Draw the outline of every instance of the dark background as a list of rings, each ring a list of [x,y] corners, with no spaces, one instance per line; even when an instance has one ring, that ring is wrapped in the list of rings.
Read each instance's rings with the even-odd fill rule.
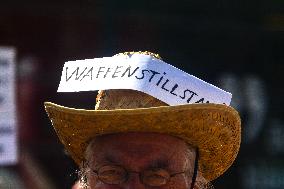
[[[83,0],[77,1],[57,0],[23,0],[0,1],[0,46],[11,46],[17,49],[17,101],[19,118],[19,138],[20,158],[19,165],[0,167],[0,171],[5,172],[7,181],[20,183],[16,188],[70,188],[76,177],[76,167],[67,156],[57,138],[43,108],[43,101],[50,101],[71,107],[94,108],[96,92],[87,92],[67,94],[56,94],[64,61],[109,56],[120,52],[145,50],[157,53],[168,63],[226,90],[233,93],[232,105],[240,112],[242,119],[242,142],[239,156],[231,168],[222,176],[212,183],[219,189],[284,189],[284,120],[283,116],[284,94],[283,80],[284,70],[283,58],[284,26],[284,0],[215,0],[145,1]]]

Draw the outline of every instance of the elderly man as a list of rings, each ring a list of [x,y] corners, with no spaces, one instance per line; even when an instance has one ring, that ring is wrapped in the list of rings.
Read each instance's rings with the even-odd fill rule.
[[[223,104],[209,103],[198,103],[179,105],[170,105],[174,100],[158,96],[171,95],[182,100],[187,96],[187,101],[191,100],[194,94],[201,97],[202,93],[187,89],[183,90],[178,94],[177,87],[182,85],[177,82],[171,90],[165,86],[171,80],[170,76],[159,89],[164,93],[153,94],[147,89],[139,91],[131,89],[119,88],[104,90],[100,90],[97,99],[95,110],[84,110],[68,108],[51,103],[45,103],[45,108],[60,139],[71,156],[81,169],[80,187],[94,189],[136,189],[145,188],[178,189],[209,188],[211,181],[225,172],[232,164],[238,152],[240,143],[240,119],[238,113],[231,107]],[[152,86],[150,82],[159,87],[166,72],[154,82],[154,76],[164,72],[151,69],[142,69],[135,77],[135,83],[148,73],[147,85]],[[158,56],[149,52],[129,53],[123,54],[130,57],[134,54],[142,54],[143,64],[146,60],[157,61]],[[125,75],[122,70],[118,71],[118,65],[112,75],[112,79],[120,72]],[[97,79],[103,70],[102,65],[98,70]],[[108,74],[112,68],[108,67],[104,74]],[[135,74],[128,70],[128,78]],[[200,81],[198,89],[205,84]],[[89,77],[91,75],[89,71],[85,76]],[[158,67],[153,62],[148,64]],[[69,79],[66,72],[66,81]],[[137,66],[135,72],[141,67]],[[200,80],[194,80],[197,84]]]

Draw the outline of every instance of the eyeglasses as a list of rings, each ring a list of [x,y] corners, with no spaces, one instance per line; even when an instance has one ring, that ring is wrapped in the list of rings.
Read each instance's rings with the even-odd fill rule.
[[[131,171],[127,170],[123,167],[118,165],[105,165],[96,170],[92,170],[97,176],[99,180],[106,184],[115,185],[121,184],[127,181],[129,178],[130,173],[134,173],[139,174],[140,182],[148,186],[155,187],[163,186],[163,185],[167,184],[171,177],[173,177],[179,174],[182,174],[187,172],[188,171],[179,172],[170,174],[167,170],[161,168],[157,168],[145,170],[141,172]]]

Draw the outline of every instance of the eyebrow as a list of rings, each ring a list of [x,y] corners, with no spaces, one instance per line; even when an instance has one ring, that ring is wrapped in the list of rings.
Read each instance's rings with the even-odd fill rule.
[[[165,158],[161,158],[154,160],[150,161],[146,167],[146,169],[159,168],[168,169],[170,164],[169,160]],[[115,156],[111,154],[105,154],[103,158],[103,162],[101,163],[100,164],[109,164],[107,163],[114,164],[121,164],[118,162],[120,162],[118,158]],[[99,166],[99,165],[98,163],[95,167]]]
[[[116,157],[110,154],[106,154],[104,158],[107,163],[119,164],[117,163],[120,162],[116,159],[118,158],[114,158]]]
[[[161,159],[163,158],[151,161],[148,167],[149,168],[165,168],[163,169],[169,168],[169,161],[166,159]]]
[[[95,170],[96,169],[103,165],[110,164],[118,164],[119,160],[118,162],[117,158],[114,158],[116,157],[110,154],[104,154],[102,158],[98,163],[97,161],[94,165]]]

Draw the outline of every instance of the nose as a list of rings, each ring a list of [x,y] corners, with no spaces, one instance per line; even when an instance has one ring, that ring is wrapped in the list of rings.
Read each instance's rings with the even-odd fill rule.
[[[140,180],[139,174],[135,173],[134,173],[130,174],[130,175],[127,181],[127,182],[124,183],[125,187],[123,188],[128,189],[143,189],[147,188],[145,186]]]

